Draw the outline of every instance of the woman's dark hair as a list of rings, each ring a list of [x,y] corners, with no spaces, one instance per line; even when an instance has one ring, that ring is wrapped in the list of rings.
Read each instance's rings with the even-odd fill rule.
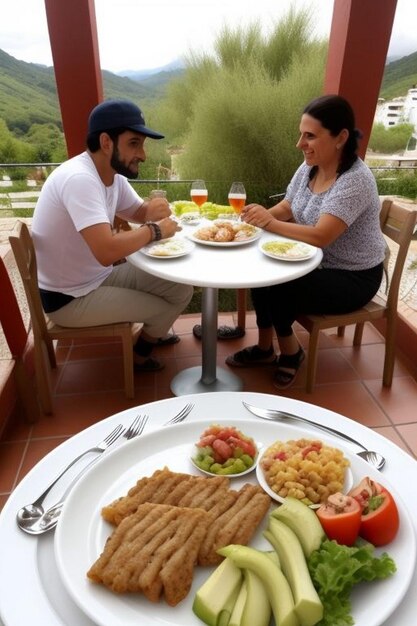
[[[352,108],[348,101],[339,95],[324,95],[310,102],[304,109],[303,114],[307,114],[321,122],[322,126],[328,130],[332,136],[336,136],[345,128],[349,133],[348,138],[343,147],[341,161],[338,170],[339,175],[343,173],[349,169],[357,159],[358,140],[363,135],[359,130],[355,128],[355,116]]]
[[[106,131],[100,131],[88,134],[86,143],[89,150],[93,153],[97,152],[100,148],[100,136],[102,132],[106,132],[109,136],[113,142],[117,143],[117,139],[119,135],[120,135],[128,129],[124,127],[117,127],[117,128],[105,130]]]

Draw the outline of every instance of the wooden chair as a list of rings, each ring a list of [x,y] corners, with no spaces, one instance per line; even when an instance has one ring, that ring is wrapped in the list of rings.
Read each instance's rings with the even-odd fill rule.
[[[41,406],[44,413],[49,414],[53,413],[50,368],[56,368],[56,359],[53,340],[90,338],[91,337],[120,337],[122,342],[125,388],[126,398],[134,398],[133,336],[137,330],[135,323],[125,322],[91,327],[73,328],[61,327],[50,321],[44,313],[41,302],[37,279],[37,268],[35,250],[29,230],[25,223],[19,222],[17,235],[8,237],[10,242],[23,283],[29,308],[34,339],[35,370],[38,392]]]
[[[385,353],[383,376],[383,386],[390,387],[392,383],[395,354],[398,297],[401,277],[409,246],[416,222],[417,211],[400,205],[390,199],[385,199],[382,204],[380,217],[381,229],[385,236],[398,244],[397,254],[391,278],[386,293],[379,292],[366,306],[353,312],[339,315],[299,315],[297,320],[310,334],[308,349],[306,391],[312,392],[315,380],[319,334],[321,330],[337,327],[339,336],[343,336],[344,326],[356,324],[353,342],[353,346],[360,346],[365,322],[380,319],[386,319]],[[387,255],[384,263],[386,266],[389,255]],[[387,266],[384,273],[387,277]]]

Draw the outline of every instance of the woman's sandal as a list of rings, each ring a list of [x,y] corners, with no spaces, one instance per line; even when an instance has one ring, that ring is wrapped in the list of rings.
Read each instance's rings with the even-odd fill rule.
[[[245,335],[245,331],[242,327],[238,326],[235,327],[223,325],[218,327],[217,332],[217,338],[220,340],[229,340],[241,338]],[[202,328],[199,324],[194,326],[192,330],[193,334],[196,338],[201,340],[202,336]]]
[[[277,361],[277,369],[274,375],[273,382],[274,386],[280,389],[285,389],[293,384],[297,376],[300,367],[305,358],[305,353],[301,345],[296,353],[291,355],[285,354],[280,354]]]
[[[226,358],[226,363],[231,366],[243,368],[261,366],[270,366],[276,364],[276,355],[272,346],[267,350],[261,350],[257,345],[253,345],[235,353]]]

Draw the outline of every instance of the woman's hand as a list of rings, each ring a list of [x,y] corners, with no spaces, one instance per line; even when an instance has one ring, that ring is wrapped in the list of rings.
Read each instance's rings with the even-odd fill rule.
[[[275,221],[269,210],[261,205],[257,204],[249,204],[244,207],[242,211],[241,216],[242,220],[248,223],[261,228],[268,230],[268,225],[272,224]]]

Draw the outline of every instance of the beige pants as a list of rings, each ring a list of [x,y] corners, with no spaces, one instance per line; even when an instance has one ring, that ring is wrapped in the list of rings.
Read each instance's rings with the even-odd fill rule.
[[[163,337],[190,301],[193,293],[193,286],[183,285],[152,276],[127,262],[114,267],[112,272],[106,280],[96,289],[85,296],[76,298],[68,304],[56,311],[47,315],[54,323],[68,327],[86,327],[126,321],[143,323],[143,330],[151,337]]]

